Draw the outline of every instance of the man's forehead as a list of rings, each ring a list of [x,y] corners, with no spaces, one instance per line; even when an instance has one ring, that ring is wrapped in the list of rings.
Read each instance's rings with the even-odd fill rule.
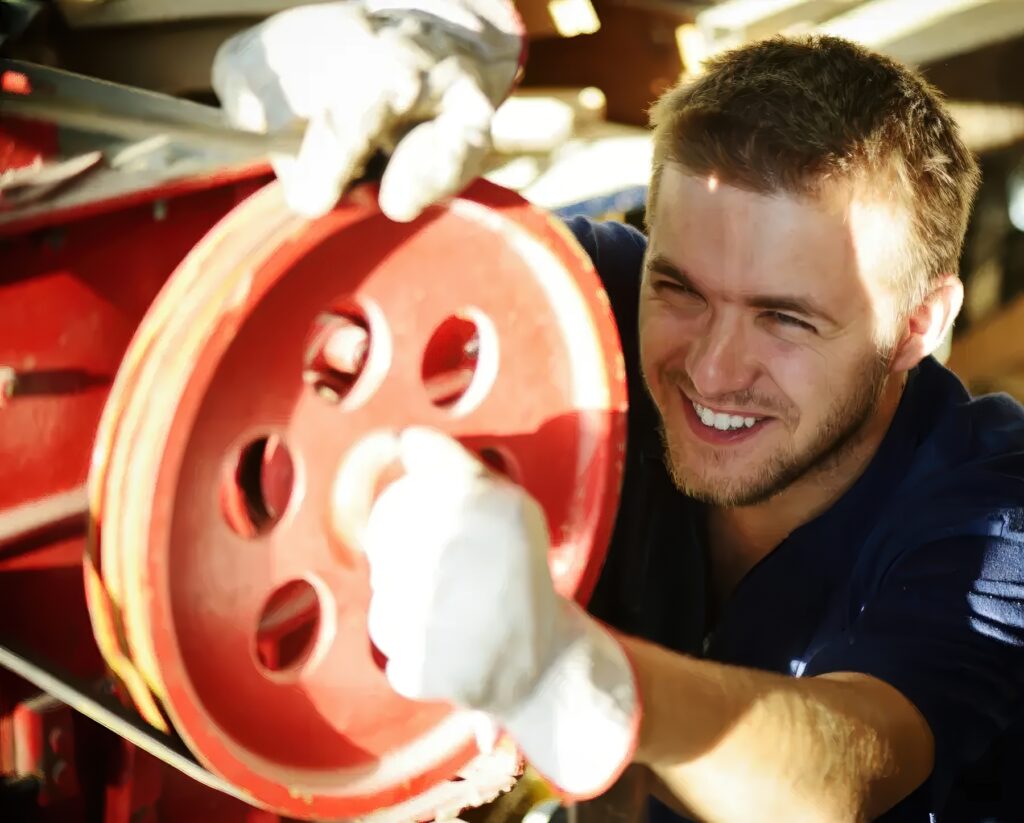
[[[800,257],[809,253],[818,256],[826,250],[832,256],[843,255],[850,246],[850,225],[847,212],[835,199],[826,203],[810,198],[782,192],[760,193],[735,187],[712,176],[702,178],[669,167],[658,191],[650,242],[663,254],[673,258],[682,252],[687,258],[710,256],[725,258],[757,254],[761,260]]]
[[[853,274],[890,286],[894,284],[896,273],[904,269],[912,231],[911,211],[880,187],[841,181],[822,186],[814,196],[781,192],[762,193],[739,189],[711,175],[697,176],[673,164],[666,164],[658,191],[650,233],[652,249],[671,258],[742,253],[761,256],[757,262],[816,268],[851,269]]]

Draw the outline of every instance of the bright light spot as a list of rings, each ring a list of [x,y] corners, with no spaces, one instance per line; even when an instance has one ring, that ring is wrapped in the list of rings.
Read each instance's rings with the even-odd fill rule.
[[[704,63],[710,54],[709,44],[703,32],[695,24],[683,24],[676,27],[675,32],[675,37],[677,49],[684,75],[694,77],[702,73]]]
[[[606,107],[606,97],[603,91],[596,87],[591,86],[583,88],[579,91],[577,99],[580,105],[590,111],[603,111]]]
[[[707,187],[709,192],[715,192],[718,187],[718,179],[716,175],[713,174],[708,176],[707,183]]]
[[[572,37],[582,34],[591,34],[599,31],[600,23],[596,11],[589,0],[548,0],[548,13],[559,35],[566,37]]]
[[[1011,224],[1019,231],[1024,232],[1024,163],[1013,170],[1007,179],[1008,199],[1008,211]]]

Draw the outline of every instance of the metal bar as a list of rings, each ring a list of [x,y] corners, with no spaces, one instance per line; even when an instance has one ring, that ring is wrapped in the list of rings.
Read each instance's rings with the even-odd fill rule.
[[[109,82],[63,70],[19,60],[0,59],[0,77],[15,77],[19,82],[12,84],[0,84],[0,114],[44,120],[67,128],[137,140],[163,134],[199,147],[224,151],[238,159],[264,157],[271,150],[294,154],[301,143],[302,131],[300,126],[270,135],[244,131],[230,126],[220,108],[201,104],[167,95]]]
[[[117,704],[104,702],[68,677],[48,668],[13,649],[7,643],[0,643],[0,666],[6,668],[68,706],[201,784],[231,796],[251,805],[254,801],[248,794],[202,767],[178,741],[155,730]]]
[[[60,126],[136,140],[150,138],[159,133],[174,139],[219,149],[262,156],[274,151],[295,154],[301,143],[301,135],[293,132],[270,135],[244,131],[223,126],[219,128],[200,123],[153,119],[121,111],[105,110],[62,99],[48,99],[36,92],[28,95],[17,95],[0,92],[0,113],[54,123]]]
[[[74,489],[58,493],[11,508],[0,512],[0,548],[39,533],[47,529],[68,524],[80,519],[84,520],[88,513],[88,497],[86,488],[81,486]]]

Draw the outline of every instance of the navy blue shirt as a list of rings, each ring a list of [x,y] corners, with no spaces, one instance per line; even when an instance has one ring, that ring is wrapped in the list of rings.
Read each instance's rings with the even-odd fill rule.
[[[1024,822],[1024,407],[1004,395],[971,398],[955,376],[930,357],[913,370],[888,433],[862,477],[828,511],[795,531],[742,578],[714,625],[705,625],[704,507],[676,491],[665,468],[655,411],[640,378],[636,317],[645,238],[626,226],[575,218],[568,223],[595,263],[615,311],[626,361],[630,395],[629,440],[622,499],[608,558],[590,607],[595,615],[621,630],[696,656],[800,677],[846,670],[866,673],[890,683],[910,699],[930,724],[936,743],[935,768],[926,783],[880,819],[889,823]],[[681,819],[653,801],[651,821],[677,821]]]

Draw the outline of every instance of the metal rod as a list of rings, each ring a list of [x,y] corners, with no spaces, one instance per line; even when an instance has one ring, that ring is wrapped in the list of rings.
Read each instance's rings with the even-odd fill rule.
[[[0,113],[51,122],[61,126],[131,139],[145,139],[161,133],[171,138],[236,152],[240,150],[253,155],[264,155],[274,151],[293,154],[297,152],[301,143],[301,133],[289,132],[271,135],[234,129],[226,125],[221,127],[134,115],[124,112],[86,106],[66,99],[48,98],[41,94],[17,95],[0,92]]]
[[[0,644],[0,665],[21,677],[61,702],[205,786],[227,794],[251,805],[254,801],[247,793],[208,771],[182,750],[174,739],[162,734],[132,715],[120,705],[108,705],[76,684],[12,649],[7,644]]]
[[[88,512],[88,497],[86,488],[81,486],[74,489],[58,493],[11,508],[0,512],[0,548],[54,527],[65,525],[86,517]]]

